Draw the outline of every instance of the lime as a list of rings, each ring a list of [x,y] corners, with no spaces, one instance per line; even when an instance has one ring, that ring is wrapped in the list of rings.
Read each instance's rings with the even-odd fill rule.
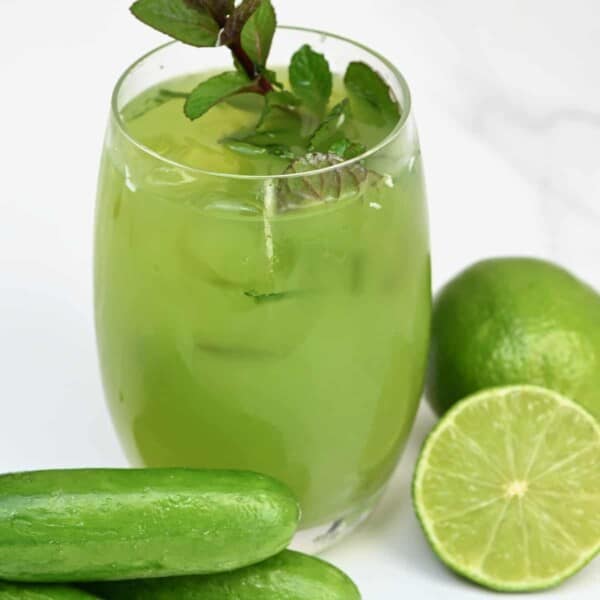
[[[469,268],[449,283],[439,294],[434,305],[431,358],[428,379],[427,398],[439,415],[461,398],[486,388],[516,384],[538,385],[552,389],[577,401],[600,420],[600,295],[591,288],[560,267],[541,260],[524,258],[500,258],[481,262]]]
[[[533,386],[511,386],[483,391],[460,402],[445,415],[426,440],[417,465],[413,485],[413,497],[416,512],[432,548],[444,563],[460,574],[489,588],[505,591],[529,591],[554,586],[581,568],[600,550],[600,423],[576,403],[550,390]]]

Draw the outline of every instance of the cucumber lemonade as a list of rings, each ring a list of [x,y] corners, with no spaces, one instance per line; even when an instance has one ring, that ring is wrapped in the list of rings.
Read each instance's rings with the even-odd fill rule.
[[[116,427],[128,455],[134,465],[248,469],[271,475],[288,484],[301,502],[303,527],[328,529],[345,518],[350,525],[371,508],[394,468],[411,427],[422,389],[431,309],[428,234],[420,153],[404,82],[391,80],[402,115],[395,125],[364,119],[352,124],[354,140],[372,150],[348,161],[329,152],[313,152],[308,159],[290,157],[289,151],[228,138],[232,132],[249,131],[260,116],[265,99],[257,94],[241,93],[226,99],[192,122],[183,114],[186,100],[194,86],[212,79],[215,70],[186,74],[171,67],[185,53],[204,53],[176,43],[153,51],[125,75],[117,89],[101,167],[97,207],[95,283],[97,334],[105,390]],[[355,51],[389,77],[399,76],[387,62],[350,42],[306,31],[283,29],[277,35],[297,47],[303,42],[332,49],[332,90],[323,114],[342,121],[333,111],[344,97],[343,70]],[[303,131],[316,128],[310,117],[301,119]],[[276,77],[287,82],[286,70],[278,69]],[[294,140],[285,142],[296,153]]]

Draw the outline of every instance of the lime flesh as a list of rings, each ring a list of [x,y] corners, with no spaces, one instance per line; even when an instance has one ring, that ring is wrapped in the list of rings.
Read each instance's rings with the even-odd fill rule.
[[[600,424],[579,405],[556,393],[536,386],[512,386],[483,391],[456,404],[444,417],[426,440],[417,465],[413,485],[413,495],[415,510],[433,550],[447,566],[464,576],[489,588],[506,591],[530,591],[554,586],[580,569],[600,550]]]

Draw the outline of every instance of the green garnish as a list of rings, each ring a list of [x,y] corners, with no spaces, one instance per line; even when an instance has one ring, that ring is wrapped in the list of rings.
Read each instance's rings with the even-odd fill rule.
[[[337,155],[347,160],[354,158],[366,152],[367,148],[364,144],[352,142],[346,138],[343,138],[333,143],[329,148],[329,153]]]
[[[239,140],[231,139],[223,142],[226,147],[235,152],[247,155],[257,156],[269,154],[283,158],[293,159],[295,157],[286,146],[277,144],[265,145],[262,146]]]
[[[289,69],[289,79],[293,90],[306,106],[320,116],[325,112],[332,90],[333,78],[327,61],[323,55],[316,52],[308,45],[303,45],[292,57]]]
[[[237,72],[226,72],[221,74],[214,76],[200,83],[189,95],[184,106],[184,111],[187,117],[192,120],[199,118],[212,107],[230,96],[244,92],[252,91],[252,84],[245,75]]]
[[[309,173],[314,170],[329,169],[316,177],[305,177],[285,178],[278,181],[278,197],[281,209],[287,209],[326,202],[336,202],[347,196],[354,195],[361,192],[366,186],[385,181],[385,177],[366,168],[359,162],[352,163],[341,169],[331,168],[342,164],[345,159],[337,154],[312,152],[293,161],[286,170],[286,174],[298,174]]]
[[[311,137],[310,142],[310,146],[311,150],[322,152],[328,152],[331,146],[345,139],[345,131],[347,123],[351,117],[350,112],[349,100],[346,98],[332,108],[332,109],[318,127]]]
[[[359,119],[379,125],[387,125],[391,130],[400,118],[400,110],[398,104],[385,80],[367,64],[360,62],[351,62],[344,77],[344,83],[348,92],[353,112]]]
[[[139,20],[164,33],[184,43],[199,47],[216,46],[219,35],[220,26],[212,15],[203,6],[203,2],[188,2],[181,0],[139,0],[131,6],[131,11]]]
[[[333,88],[333,77],[327,58],[304,44],[292,57],[288,73],[291,90],[285,89],[267,63],[277,23],[276,15],[270,0],[181,0],[137,0],[131,7],[132,12],[139,20],[184,43],[200,47],[228,46],[233,58],[232,70],[214,76],[202,82],[187,95],[184,107],[185,115],[192,120],[198,119],[214,106],[224,101],[233,102],[233,98],[256,94],[265,98],[259,119],[253,128],[235,132],[223,138],[222,143],[234,152],[256,155],[272,154],[293,161],[287,171],[308,167],[331,166],[360,155],[367,149],[359,140],[360,126],[374,125],[390,132],[401,117],[400,108],[385,80],[366,63],[350,62],[343,80],[349,96],[328,110]],[[349,173],[346,183],[335,177],[324,184],[329,198],[339,197],[356,179],[359,183],[368,178],[360,165]],[[304,190],[295,196],[314,197],[313,192]],[[167,94],[160,101],[169,100]]]
[[[244,49],[253,63],[259,67],[265,67],[270,50],[276,26],[276,16],[270,0],[253,2],[253,4],[258,5],[251,14],[241,31],[241,44]]]

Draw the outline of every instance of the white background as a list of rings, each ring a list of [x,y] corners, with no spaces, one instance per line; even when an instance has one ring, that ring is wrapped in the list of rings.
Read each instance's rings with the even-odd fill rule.
[[[365,2],[338,0],[277,1],[281,22],[332,30],[364,42],[388,56],[404,72],[412,88],[426,166],[430,204],[435,286],[479,257],[500,254],[534,254],[560,261],[600,288],[600,6],[596,0],[453,0],[369,0]],[[3,411],[0,420],[0,471],[48,467],[125,465],[103,402],[96,361],[92,313],[92,238],[96,174],[111,90],[118,75],[134,59],[164,39],[128,16],[126,0],[0,0],[0,390]],[[326,555],[359,582],[366,600],[390,600],[398,598],[483,598],[491,595],[450,575],[431,554],[413,518],[408,485],[418,445],[434,420],[424,406],[407,452],[392,485],[374,517],[361,530]],[[597,598],[600,588],[600,564],[596,563],[546,598]]]

